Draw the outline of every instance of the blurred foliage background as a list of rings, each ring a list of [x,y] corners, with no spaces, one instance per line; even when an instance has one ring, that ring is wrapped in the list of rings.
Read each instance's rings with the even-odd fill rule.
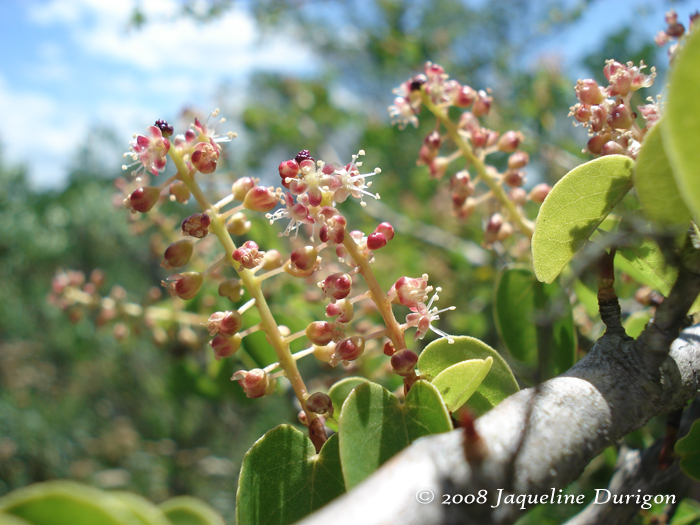
[[[0,495],[33,482],[69,477],[107,488],[126,488],[158,502],[172,495],[191,494],[211,502],[232,524],[237,474],[243,454],[262,434],[279,423],[296,421],[296,408],[282,387],[280,395],[249,401],[228,378],[239,367],[230,361],[213,366],[204,327],[189,331],[166,326],[170,339],[154,338],[153,331],[135,321],[115,339],[113,324],[96,325],[94,316],[76,307],[64,312],[45,301],[56,269],[103,270],[106,282],[101,291],[124,294],[135,303],[158,299],[153,290],[168,273],[158,266],[164,239],[153,227],[138,237],[125,209],[113,205],[119,167],[100,164],[100,148],[127,149],[109,130],[96,130],[76,154],[69,184],[62,191],[39,192],[29,186],[23,168],[0,161],[0,438]],[[380,220],[390,220],[399,231],[388,252],[377,252],[376,272],[386,289],[401,275],[418,276],[429,269],[432,284],[443,287],[440,304],[458,306],[440,324],[448,333],[478,337],[495,348],[500,348],[491,313],[494,280],[499,267],[513,260],[512,252],[487,251],[481,247],[482,225],[480,216],[463,223],[449,214],[447,179],[431,180],[425,167],[416,166],[417,152],[434,123],[425,117],[418,130],[391,127],[386,109],[392,100],[391,89],[420,70],[427,59],[439,63],[456,79],[477,89],[492,88],[495,102],[489,123],[494,130],[523,130],[531,160],[528,187],[543,181],[552,184],[583,158],[584,135],[566,117],[574,100],[573,83],[553,57],[528,68],[532,48],[546,39],[547,32],[565,31],[579,20],[588,2],[570,7],[555,1],[533,3],[523,0],[468,3],[452,0],[369,0],[316,2],[265,0],[249,5],[267,32],[283,24],[316,50],[321,73],[314,78],[255,74],[248,93],[232,92],[222,85],[220,106],[230,128],[241,135],[230,147],[222,173],[256,175],[269,184],[278,183],[277,164],[304,148],[326,161],[345,161],[360,148],[366,149],[365,166],[383,168],[373,187],[383,198],[365,209],[344,205],[354,227],[371,231]],[[604,59],[646,61],[662,71],[666,60],[650,42],[636,42],[633,28],[623,26],[605,41],[594,43],[580,67],[600,81]],[[322,316],[322,308],[301,284],[281,277],[268,285],[276,314],[295,330]],[[305,360],[300,364],[312,387],[324,388],[349,371],[327,369]],[[603,457],[572,491],[604,483],[616,456]],[[250,237],[288,254],[288,247],[263,220],[255,223]],[[244,340],[252,359],[268,365],[271,356],[260,336]],[[546,507],[553,516],[535,513],[537,523],[557,523],[578,509]],[[387,359],[366,359],[359,373],[378,376]],[[214,17],[232,3],[211,1],[207,16]],[[148,24],[147,16],[136,10],[133,25]],[[186,215],[181,208],[166,208],[178,220]],[[216,303],[191,306],[213,312]],[[636,438],[642,444],[651,434],[640,432]],[[186,2],[183,16],[195,16]]]

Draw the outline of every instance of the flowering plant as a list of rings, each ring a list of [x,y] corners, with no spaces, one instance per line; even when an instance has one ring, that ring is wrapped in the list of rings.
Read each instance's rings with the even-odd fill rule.
[[[525,190],[529,154],[520,147],[527,137],[519,130],[493,130],[487,120],[495,102],[491,93],[451,79],[442,67],[428,61],[423,72],[400,84],[388,112],[399,128],[418,127],[423,109],[436,120],[416,156],[433,179],[449,178],[451,212],[464,222],[483,215],[483,245],[513,264],[503,265],[495,290],[494,315],[507,359],[487,344],[469,336],[452,336],[438,326],[442,314],[455,308],[435,306],[446,283],[438,283],[427,274],[395,276],[383,283],[372,266],[387,258],[397,232],[390,222],[380,220],[369,230],[353,229],[347,207],[353,199],[363,206],[380,195],[369,191],[381,169],[363,172],[360,151],[343,165],[317,160],[308,149],[279,164],[275,184],[265,185],[254,177],[238,176],[224,192],[212,181],[226,155],[221,145],[235,136],[218,134],[218,110],[204,123],[196,118],[182,135],[161,119],[130,143],[134,183],[122,182],[123,204],[134,214],[144,214],[168,238],[160,266],[176,271],[162,282],[175,301],[169,306],[128,304],[123,296],[101,297],[76,274],[60,273],[54,281],[51,300],[63,306],[81,303],[95,307],[103,320],[140,316],[161,338],[161,322],[177,322],[185,335],[196,329],[210,334],[210,360],[218,367],[240,362],[243,369],[230,371],[248,398],[260,398],[291,387],[306,435],[290,424],[272,429],[249,450],[241,468],[236,512],[241,523],[296,521],[364,481],[386,461],[419,437],[453,430],[455,414],[461,409],[465,460],[475,471],[494,457],[473,421],[521,389],[509,365],[520,372],[521,383],[535,384],[565,372],[578,360],[577,337],[607,334],[651,347],[657,345],[651,313],[661,302],[649,289],[668,295],[694,255],[700,206],[693,173],[699,159],[685,136],[698,136],[697,126],[683,118],[683,112],[698,115],[698,102],[687,93],[700,43],[696,30],[676,54],[666,109],[655,98],[634,110],[632,96],[655,81],[655,69],[645,74],[643,64],[608,62],[604,65],[605,88],[590,78],[577,82],[571,116],[590,133],[585,152],[601,157],[573,169],[553,187],[541,182]],[[303,281],[326,314],[293,333],[273,311],[278,296],[265,290],[282,277]],[[351,375],[323,388],[309,388],[297,362],[310,355],[328,367],[354,369],[358,362],[379,358],[374,378],[400,387],[394,392],[359,375]],[[642,323],[622,325],[621,308],[615,290],[615,264],[645,287],[638,294]],[[261,214],[290,244],[286,256],[253,234],[253,214]],[[176,222],[160,210],[171,201],[185,206],[193,197],[200,209]],[[595,275],[600,322],[585,307],[586,271]],[[254,334],[262,334],[275,360],[264,362],[247,345]],[[682,36],[677,20],[669,13],[666,37],[656,37],[659,43]],[[419,353],[414,345],[431,331],[439,337]],[[176,172],[157,184],[151,178],[163,175],[171,164]],[[634,186],[639,200],[630,205],[625,196]],[[678,308],[695,313],[692,297]],[[215,287],[220,298],[201,299]],[[296,341],[304,341],[302,350],[291,350]],[[662,329],[677,336],[677,325]]]

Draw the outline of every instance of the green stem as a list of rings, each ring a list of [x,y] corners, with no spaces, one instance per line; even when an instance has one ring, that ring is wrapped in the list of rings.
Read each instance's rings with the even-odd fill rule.
[[[381,315],[384,321],[386,328],[386,335],[392,342],[397,352],[407,348],[403,332],[393,313],[393,311],[374,274],[368,261],[360,252],[357,244],[350,235],[346,235],[343,244],[357,266],[367,285],[372,299]]]
[[[449,136],[455,143],[467,161],[473,166],[482,180],[490,189],[494,196],[504,207],[507,211],[511,219],[515,221],[521,232],[529,237],[532,237],[533,231],[533,224],[519,212],[514,203],[509,199],[502,186],[489,174],[483,161],[476,156],[468,143],[461,135],[457,126],[450,119],[446,111],[442,108],[431,101],[429,95],[422,91],[422,101],[426,108],[433,113],[438,120],[445,128]]]
[[[224,249],[226,261],[236,270],[245,288],[254,300],[261,320],[259,325],[266,334],[268,342],[272,345],[277,355],[279,363],[291,385],[299,401],[305,412],[310,428],[317,415],[306,408],[305,398],[308,391],[298,369],[287,342],[281,334],[263,293],[260,280],[250,271],[244,268],[238,270],[232,256],[236,248],[235,244],[225,227],[225,223],[215,206],[211,204],[189,171],[181,155],[174,147],[168,153],[178,170],[178,178],[184,182],[201,207],[211,218],[210,230],[217,238]]]

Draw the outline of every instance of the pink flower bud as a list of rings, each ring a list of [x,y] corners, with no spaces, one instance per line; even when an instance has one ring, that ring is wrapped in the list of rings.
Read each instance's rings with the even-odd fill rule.
[[[476,200],[470,197],[469,196],[464,203],[456,212],[457,217],[463,220],[468,220],[473,214],[476,208]]]
[[[685,32],[685,28],[683,24],[679,23],[672,23],[674,24],[669,24],[666,30],[667,35],[672,38],[680,38]]]
[[[163,260],[161,262],[161,266],[167,269],[177,268],[185,266],[189,261],[193,252],[193,243],[188,240],[182,240],[171,244],[165,251]]]
[[[145,186],[137,189],[124,201],[127,207],[134,211],[145,213],[151,210],[156,203],[158,202],[160,194],[160,189],[156,187]]]
[[[232,376],[232,380],[237,380],[240,386],[242,387],[248,398],[258,398],[264,396],[269,385],[269,378],[267,372],[261,369],[253,369],[249,371],[238,371]]]
[[[335,300],[343,299],[348,296],[352,289],[352,277],[346,273],[338,272],[340,273],[335,273],[329,276],[323,281],[319,285],[325,296]]]
[[[492,101],[492,97],[488,95],[486,91],[480,90],[477,95],[477,97],[473,104],[472,113],[478,118],[486,115],[489,113]]]
[[[314,345],[323,346],[327,345],[333,340],[334,330],[334,325],[325,321],[317,321],[309,324],[305,331],[307,337]]]
[[[200,142],[195,145],[194,150],[191,155],[191,161],[195,168],[204,174],[210,174],[216,170],[218,159],[220,154],[218,146],[214,144],[205,142]]]
[[[312,412],[330,417],[333,415],[334,409],[331,399],[328,395],[320,392],[316,392],[310,396],[306,401],[306,408]]]
[[[281,163],[278,168],[279,174],[282,180],[282,184],[285,188],[289,189],[289,182],[286,181],[287,178],[293,179],[297,177],[299,173],[300,169],[299,165],[296,160],[288,160]]]
[[[512,236],[513,232],[513,227],[510,223],[506,222],[502,224],[502,225],[498,231],[497,235],[496,240],[503,241],[507,239]]]
[[[388,242],[386,236],[382,233],[376,232],[369,235],[367,239],[367,248],[371,250],[377,250],[382,248],[386,246]]]
[[[397,299],[399,303],[410,308],[415,307],[420,303],[425,301],[430,290],[428,288],[428,275],[424,274],[421,278],[416,278],[402,277],[398,279],[392,288],[397,294]]]
[[[431,177],[435,179],[440,179],[444,176],[446,171],[449,164],[449,159],[445,157],[436,157],[429,165],[429,172]]]
[[[629,108],[624,104],[618,104],[611,111],[607,119],[608,123],[613,129],[624,130],[630,129],[633,122],[633,115]]]
[[[218,289],[218,293],[221,297],[225,297],[234,302],[238,302],[242,295],[241,287],[241,283],[239,279],[231,278],[220,283]]]
[[[514,131],[508,131],[499,138],[497,143],[497,147],[499,151],[507,153],[513,153],[518,147],[523,140],[523,136],[522,133]]]
[[[498,236],[499,231],[503,225],[503,219],[500,213],[495,213],[490,218],[485,229],[484,236],[484,241],[486,244],[490,244],[496,241]]]
[[[320,361],[325,363],[329,363],[333,360],[333,356],[335,352],[335,343],[330,343],[330,344],[323,346],[314,345],[313,348],[314,357]]]
[[[265,252],[260,252],[257,244],[253,241],[246,241],[243,245],[235,250],[232,255],[233,260],[241,264],[244,268],[249,269],[257,267],[262,261]]]
[[[464,112],[460,117],[458,125],[459,128],[468,131],[472,134],[480,128],[479,120],[475,117],[473,113],[469,112]]]
[[[592,115],[591,111],[591,107],[586,105],[581,104],[577,104],[577,105],[573,107],[571,113],[578,122],[584,123],[589,121]]]
[[[595,80],[591,79],[587,79],[583,80],[579,80],[575,88],[577,98],[584,104],[589,105],[596,105],[602,103],[605,99],[605,95]]]
[[[273,249],[265,252],[263,259],[262,268],[267,271],[273,270],[279,268],[283,265],[282,256],[278,250]]]
[[[290,258],[291,264],[300,270],[307,271],[311,269],[316,265],[318,254],[318,250],[312,246],[307,246],[298,248],[293,251]]]
[[[181,225],[183,234],[197,238],[202,238],[208,235],[209,231],[208,229],[211,223],[211,219],[207,213],[197,213],[183,220]]]
[[[335,215],[326,221],[326,222],[320,229],[319,237],[322,242],[329,244],[342,244],[345,236],[345,230],[347,223],[346,219],[340,215]]]
[[[587,144],[587,148],[590,153],[596,155],[600,155],[602,151],[603,146],[609,141],[611,137],[609,133],[604,134],[599,134],[592,136],[589,140]]]
[[[525,182],[525,176],[523,172],[519,170],[509,170],[505,173],[503,181],[508,185],[512,187],[518,187],[522,186]]]
[[[469,86],[463,84],[456,92],[452,97],[454,105],[460,108],[464,108],[469,107],[473,103],[476,98],[477,94],[475,90]]]
[[[392,355],[391,360],[391,364],[394,372],[401,376],[413,374],[416,365],[418,361],[418,355],[414,352],[408,349],[404,349]]]
[[[335,354],[340,360],[347,361],[352,361],[361,356],[364,351],[365,345],[365,339],[359,336],[353,336],[337,343],[336,347]]]
[[[337,317],[336,322],[341,323],[349,323],[354,316],[354,306],[346,299],[342,299],[334,303],[330,303],[326,308],[326,316],[331,317]]]
[[[240,236],[245,235],[249,231],[251,227],[251,223],[243,212],[238,212],[229,218],[226,223],[226,228],[229,233],[233,235]]]
[[[243,205],[247,209],[260,212],[267,212],[276,207],[280,200],[278,195],[272,187],[268,188],[261,186],[257,186],[249,190],[244,199]]]
[[[383,353],[388,356],[393,356],[396,352],[395,348],[392,342],[391,341],[387,341],[384,346],[383,349]]]
[[[232,194],[234,198],[238,201],[243,201],[250,190],[254,188],[256,184],[254,179],[250,177],[243,177],[234,182],[232,186]]]
[[[215,353],[216,360],[229,357],[235,354],[241,346],[241,336],[237,333],[231,337],[227,337],[221,334],[217,334],[209,343]]]
[[[601,151],[601,156],[617,154],[624,154],[624,148],[619,144],[612,140],[604,144]]]
[[[530,193],[528,197],[531,201],[540,204],[543,202],[551,190],[551,188],[548,184],[544,183],[540,183],[533,188]]]
[[[174,200],[181,204],[187,204],[191,195],[189,190],[186,185],[183,181],[177,180],[170,185],[169,190],[170,196],[171,194],[170,200]]]
[[[508,168],[511,170],[517,170],[522,168],[526,166],[529,162],[529,156],[526,152],[522,151],[517,151],[511,155],[508,159]]]
[[[382,233],[386,237],[387,241],[391,241],[394,237],[395,232],[393,226],[388,222],[381,222],[375,229],[375,233]]]
[[[162,285],[166,287],[171,295],[179,297],[182,299],[187,300],[194,298],[200,289],[203,282],[203,276],[196,272],[183,272],[183,273],[170,276],[167,280],[162,282]]]
[[[453,193],[453,201],[460,206],[466,198],[474,194],[474,185],[471,179],[469,172],[464,170],[457,173],[451,178],[450,183],[451,189]]]
[[[604,75],[609,82],[614,76],[622,71],[626,71],[627,67],[617,61],[611,60],[607,60],[604,69]]]
[[[619,96],[624,97],[629,94],[632,82],[632,76],[625,66],[623,66],[624,69],[619,71],[610,79],[609,94],[612,96]]]
[[[517,187],[512,189],[509,193],[509,197],[511,201],[518,205],[524,205],[527,201],[527,193],[522,187]]]
[[[598,106],[591,106],[590,130],[596,133],[600,132],[605,126],[607,122],[607,118],[608,112],[605,106],[598,105]]]
[[[219,334],[227,338],[231,337],[239,332],[242,326],[242,315],[237,311],[230,311],[216,312],[209,317],[207,327],[210,335]]]

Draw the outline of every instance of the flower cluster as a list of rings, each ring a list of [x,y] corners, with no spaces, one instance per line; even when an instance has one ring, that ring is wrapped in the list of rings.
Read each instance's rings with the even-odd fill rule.
[[[523,206],[529,200],[541,204],[550,189],[546,184],[537,185],[530,193],[522,188],[526,183],[525,167],[529,164],[529,155],[519,148],[524,139],[523,133],[511,130],[502,134],[485,126],[482,121],[491,111],[493,99],[488,90],[478,90],[449,78],[442,67],[427,61],[424,73],[410,78],[393,91],[397,96],[389,110],[393,120],[402,130],[408,124],[418,125],[418,114],[424,105],[437,119],[436,128],[425,137],[418,156],[417,165],[426,165],[432,178],[440,179],[444,178],[451,163],[462,161],[464,165],[450,177],[453,215],[465,220],[473,214],[477,206],[483,204],[493,216],[484,223],[486,245],[507,239],[516,227],[528,236],[532,234],[532,225],[524,215]],[[507,155],[506,170],[500,171],[485,160],[492,154],[499,156]],[[452,106],[463,110],[456,122],[451,121],[448,112]],[[443,151],[449,142],[456,145],[456,150],[449,152]],[[487,188],[479,192],[479,181]]]
[[[374,252],[386,247],[396,235],[390,223],[382,221],[369,233],[351,229],[339,206],[352,198],[365,207],[365,197],[380,198],[370,190],[373,176],[380,173],[379,168],[363,173],[359,158],[365,154],[361,149],[347,164],[337,165],[315,160],[307,149],[279,164],[279,187],[261,185],[258,179],[240,176],[217,202],[209,202],[197,180],[197,173],[208,175],[219,169],[220,142],[233,136],[220,137],[196,118],[186,133],[174,136],[174,128],[162,120],[149,127],[146,135],[136,137],[129,155],[134,156],[137,187],[122,201],[133,214],[140,212],[157,220],[162,233],[173,220],[158,220],[158,204],[168,193],[172,202],[186,203],[193,194],[203,209],[183,219],[168,237],[171,244],[162,247],[162,267],[178,270],[161,283],[173,297],[188,301],[198,296],[210,281],[219,281],[218,294],[233,303],[220,311],[196,314],[197,323],[206,327],[215,360],[245,354],[245,337],[262,330],[280,359],[262,368],[237,371],[231,379],[238,381],[249,398],[273,393],[278,377],[288,378],[303,408],[302,420],[312,427],[316,418],[330,415],[324,394],[309,395],[296,365],[297,360],[309,354],[332,366],[345,365],[381,347],[392,360],[392,368],[403,377],[407,389],[417,380],[415,354],[406,347],[405,331],[416,328],[416,339],[422,339],[430,330],[453,341],[444,331],[432,326],[446,309],[432,307],[437,295],[429,299],[428,277],[399,279],[389,291],[383,291],[373,272]],[[285,273],[294,277],[315,280],[325,303],[325,319],[314,321],[296,333],[276,323],[261,285],[268,279]],[[264,213],[270,223],[287,222],[280,236],[298,239],[301,232],[308,233],[309,245],[295,247],[287,257],[248,236],[252,225],[247,215],[252,212]],[[448,80],[438,65],[427,71],[425,85],[435,103],[444,104],[453,99],[464,107],[490,98],[484,93],[473,94]],[[383,323],[376,324],[357,319],[357,305],[362,301],[372,302]],[[220,242],[225,255],[203,270],[204,250],[210,248],[212,236]],[[159,175],[170,158],[178,172],[156,186],[148,186],[148,174]],[[307,338],[311,348],[291,354],[290,343],[300,338]],[[403,305],[410,310],[404,323],[397,322],[393,305]],[[455,191],[465,193],[465,181]],[[195,312],[184,312],[191,322]],[[206,310],[206,302],[200,301],[199,307]],[[517,170],[527,163],[520,159]],[[235,245],[232,235],[242,240]],[[250,299],[240,304],[246,294]]]
[[[645,134],[660,117],[658,102],[650,99],[648,104],[637,108],[646,124],[641,129],[637,122],[637,113],[633,110],[630,101],[634,92],[652,85],[656,74],[653,66],[648,76],[642,71],[647,67],[642,63],[637,67],[631,62],[624,64],[608,59],[604,68],[604,74],[608,82],[607,87],[602,87],[593,79],[578,80],[575,90],[579,103],[570,108],[569,116],[573,116],[576,122],[587,128],[590,136],[586,152],[596,155],[624,154],[635,159]]]
[[[665,19],[667,26],[665,30],[658,32],[655,38],[655,42],[660,48],[672,41],[672,44],[668,51],[669,59],[672,61],[677,51],[680,40],[686,32],[684,25],[678,21],[678,16],[675,10],[672,9],[665,14]],[[695,25],[700,18],[700,13],[696,11],[695,13],[690,15],[690,21],[689,25],[691,30],[695,27]]]

